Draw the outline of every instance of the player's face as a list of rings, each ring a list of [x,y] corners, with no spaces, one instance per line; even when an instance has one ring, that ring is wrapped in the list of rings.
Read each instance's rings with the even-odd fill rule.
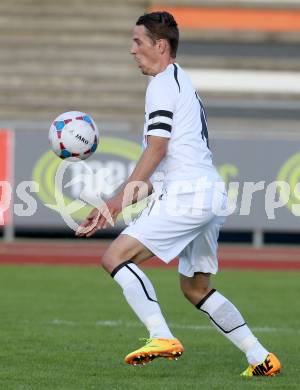
[[[153,42],[147,34],[145,27],[142,25],[136,25],[133,30],[133,40],[130,53],[133,55],[139,67],[144,75],[151,75],[153,76],[159,73],[160,64],[159,45],[156,43],[159,41]]]

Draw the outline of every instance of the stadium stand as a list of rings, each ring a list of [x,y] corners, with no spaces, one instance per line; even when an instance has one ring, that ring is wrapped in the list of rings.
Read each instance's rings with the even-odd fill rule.
[[[60,112],[77,108],[90,113],[97,119],[104,121],[140,123],[142,119],[144,92],[146,82],[145,78],[139,75],[129,54],[131,27],[138,16],[147,9],[175,7],[199,9],[199,2],[195,0],[175,0],[153,1],[131,0],[127,1],[63,0],[59,2],[47,0],[41,2],[32,0],[18,1],[2,0],[0,6],[0,86],[2,92],[0,96],[0,121],[48,121]],[[299,70],[300,62],[295,50],[300,39],[300,31],[275,31],[264,31],[244,29],[238,31],[234,28],[220,29],[213,25],[209,28],[201,28],[201,17],[198,28],[182,27],[182,44],[179,51],[179,60],[182,65],[189,68],[202,68],[276,70]],[[201,2],[201,6],[213,11],[240,9],[282,9],[283,1],[226,1],[214,0]],[[299,1],[284,1],[285,10],[292,9],[298,12]],[[289,43],[280,44],[283,40]],[[204,97],[210,97],[209,93]]]
[[[102,120],[133,120],[142,115],[144,92],[146,80],[137,73],[129,54],[131,27],[135,20],[146,8],[146,2],[139,0],[115,0],[105,1],[81,0],[77,1],[67,0],[58,1],[46,0],[41,2],[28,0],[22,1],[2,0],[0,4],[0,54],[1,58],[0,71],[0,120],[28,121],[53,119],[58,113],[80,107]]]
[[[255,11],[264,10],[293,13],[298,16],[300,5],[299,1],[215,0],[201,2],[201,8],[197,0],[164,0],[160,1],[130,0],[125,2],[120,0],[86,0],[38,1],[2,0],[0,6],[0,53],[1,57],[0,72],[0,123],[5,125],[13,123],[13,127],[22,130],[29,122],[32,129],[37,121],[47,123],[60,112],[76,109],[89,112],[95,119],[117,124],[116,128],[137,129],[142,122],[144,91],[147,80],[138,73],[129,53],[131,28],[137,17],[148,9],[181,7],[179,13],[184,9],[203,10],[216,12],[225,11],[230,13],[234,10]],[[198,27],[189,28],[188,24],[181,29],[182,38],[178,60],[184,67],[194,69],[246,69],[270,71],[300,71],[299,53],[300,29],[291,31],[277,31],[276,26],[270,31],[260,31],[253,23],[253,28],[219,28],[218,23],[223,20],[220,12],[211,26],[201,27],[201,16]],[[218,112],[228,112],[228,102],[234,97],[231,106],[235,106],[237,99],[244,98],[244,105],[256,107],[258,97],[262,102],[258,107],[269,106],[280,108],[282,99],[288,100],[282,105],[294,113],[300,94],[291,96],[287,93],[272,94],[271,98],[263,92],[246,94],[217,91],[207,91],[202,89],[201,93],[214,117],[216,112],[215,107],[225,105],[225,109],[220,108]]]

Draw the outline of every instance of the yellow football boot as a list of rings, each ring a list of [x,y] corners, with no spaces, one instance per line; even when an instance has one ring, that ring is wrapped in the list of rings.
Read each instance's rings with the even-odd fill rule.
[[[257,365],[249,366],[245,371],[241,373],[241,376],[245,377],[262,376],[274,376],[280,373],[281,368],[281,364],[277,357],[272,353],[269,353],[265,360],[261,363]]]
[[[142,339],[146,341],[146,343],[144,346],[129,354],[125,358],[125,362],[132,365],[144,364],[149,363],[156,358],[161,357],[166,358],[169,360],[177,360],[181,356],[184,351],[182,344],[176,339],[165,339],[154,338],[150,339]]]

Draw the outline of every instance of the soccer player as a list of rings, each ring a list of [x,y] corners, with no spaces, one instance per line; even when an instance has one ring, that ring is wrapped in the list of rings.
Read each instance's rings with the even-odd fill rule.
[[[143,74],[152,77],[146,92],[143,152],[133,172],[117,194],[107,201],[106,206],[94,209],[78,229],[77,236],[90,236],[116,218],[125,206],[132,204],[140,197],[146,197],[152,193],[153,200],[142,212],[112,243],[102,258],[102,266],[121,287],[128,303],[151,335],[145,345],[125,357],[126,363],[134,365],[148,363],[158,357],[176,360],[185,349],[169,328],[161,311],[153,285],[138,265],[155,255],[167,263],[179,255],[179,269],[181,289],[186,298],[201,312],[206,313],[215,327],[240,350],[245,353],[249,366],[241,375],[246,376],[271,376],[280,372],[281,364],[274,354],[269,352],[254,336],[236,307],[210,284],[210,275],[217,273],[217,241],[220,228],[225,219],[219,211],[226,207],[226,196],[222,181],[213,165],[208,139],[206,116],[202,103],[185,72],[175,61],[179,37],[177,24],[172,15],[166,12],[153,12],[141,16],[134,26],[131,53]]]

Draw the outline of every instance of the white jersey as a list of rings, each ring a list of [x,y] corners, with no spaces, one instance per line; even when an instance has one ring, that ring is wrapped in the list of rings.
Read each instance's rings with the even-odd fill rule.
[[[206,117],[205,112],[200,99],[192,85],[191,81],[178,64],[169,64],[164,71],[153,77],[148,86],[146,94],[144,136],[143,147],[147,147],[147,135],[169,138],[168,149],[166,155],[157,168],[151,179],[155,181],[155,174],[159,173],[163,176],[163,180],[166,185],[171,182],[175,181],[184,180],[193,181],[198,178],[205,176],[214,181],[220,179],[212,163],[212,155],[209,149]]]
[[[226,218],[221,215],[226,206],[227,196],[222,186],[216,185],[221,179],[212,163],[212,156],[208,146],[207,124],[203,106],[189,79],[182,69],[176,64],[170,64],[165,70],[154,77],[148,85],[146,96],[144,138],[144,149],[147,145],[147,136],[157,136],[169,138],[167,154],[161,162],[151,178],[154,188],[154,195],[148,205],[141,213],[122,233],[133,237],[154,254],[168,264],[174,257],[179,256],[179,273],[188,277],[193,277],[196,272],[215,274],[218,268],[217,251],[219,230]],[[205,180],[209,181],[206,186]]]
[[[207,124],[203,106],[188,77],[177,64],[170,64],[165,70],[154,77],[149,84],[146,95],[144,138],[143,147],[147,147],[147,136],[157,136],[169,138],[167,153],[151,178],[154,188],[154,195],[148,205],[141,213],[122,233],[133,237],[154,254],[168,264],[174,257],[179,256],[179,273],[188,277],[193,277],[196,272],[215,274],[218,268],[217,251],[219,230],[225,220],[222,213],[226,206],[227,198],[223,187],[217,184],[221,179],[212,163],[212,156],[208,146]]]

